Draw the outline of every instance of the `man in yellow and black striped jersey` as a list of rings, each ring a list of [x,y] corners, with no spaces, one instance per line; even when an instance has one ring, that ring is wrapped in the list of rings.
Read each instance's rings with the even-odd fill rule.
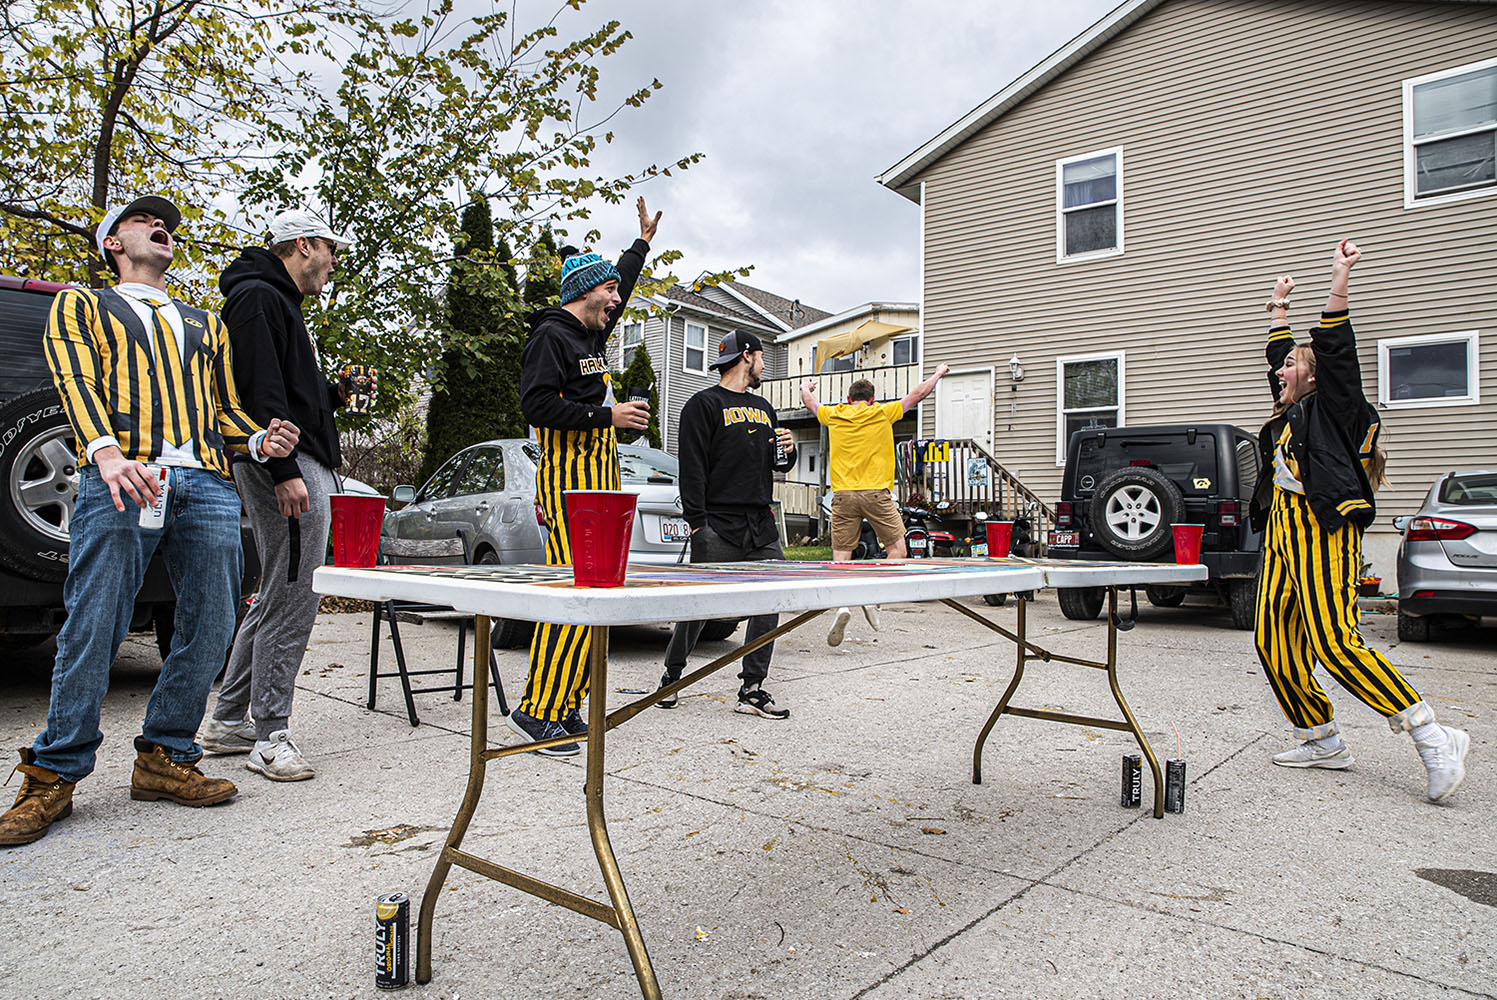
[[[527,317],[532,329],[522,354],[521,406],[541,446],[537,475],[537,499],[547,526],[546,555],[548,565],[570,564],[571,554],[563,492],[569,490],[618,490],[620,483],[616,429],[642,431],[648,424],[648,402],[615,402],[605,352],[607,339],[622,313],[644,263],[662,213],[649,214],[643,198],[636,201],[641,235],[614,265],[593,253],[571,254],[563,260],[560,306],[540,309]],[[587,731],[579,710],[586,693],[590,630],[585,627],[542,623],[537,625],[530,649],[530,669],[522,701],[507,719],[511,729],[535,741]],[[576,755],[579,745],[570,742],[536,751],[549,756]]]
[[[209,692],[232,640],[242,567],[239,499],[230,480],[225,448],[247,453],[260,461],[289,454],[298,441],[298,428],[278,419],[261,429],[242,410],[232,380],[225,331],[216,316],[171,299],[165,291],[181,211],[165,198],[146,196],[110,210],[97,227],[96,247],[120,281],[108,290],[69,289],[56,296],[45,337],[46,357],[76,436],[80,480],[70,528],[69,569],[63,592],[68,615],[59,636],[46,729],[21,754],[22,786],[13,807],[0,818],[0,845],[39,840],[53,821],[71,814],[74,785],[93,770],[102,737],[98,723],[111,665],[127,631],[145,570],[159,544],[177,596],[173,642],[146,709],[131,781],[131,798],[199,806],[224,802],[237,792],[231,781],[206,777],[196,766],[203,752],[195,739]]]

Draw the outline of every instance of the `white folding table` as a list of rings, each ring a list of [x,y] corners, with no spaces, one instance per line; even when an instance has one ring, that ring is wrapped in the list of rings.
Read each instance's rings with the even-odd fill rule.
[[[1154,782],[1154,816],[1163,816],[1163,792],[1159,764],[1124,698],[1117,679],[1117,588],[1150,584],[1177,585],[1207,578],[1200,565],[1078,562],[1011,558],[850,562],[845,563],[757,562],[629,567],[626,584],[617,588],[585,588],[574,585],[570,567],[525,566],[318,568],[313,579],[317,593],[377,601],[404,600],[449,606],[475,615],[475,658],[470,767],[465,793],[422,900],[418,925],[417,982],[430,981],[433,916],[443,883],[454,864],[608,924],[622,933],[644,998],[658,1000],[660,990],[609,839],[603,805],[606,733],[637,715],[668,694],[678,692],[827,611],[841,606],[938,601],[1016,643],[1017,661],[1014,676],[977,737],[973,754],[973,781],[980,784],[982,751],[988,735],[1002,714],[1132,732],[1150,766]],[[585,809],[595,855],[610,898],[607,904],[460,850],[461,844],[479,802],[488,761],[567,742],[587,742]],[[483,666],[493,617],[591,626],[588,733],[489,749],[487,675]],[[796,616],[760,638],[683,676],[679,681],[609,713],[606,702],[609,626],[750,616],[783,612]],[[1044,587],[1096,587],[1108,590],[1106,659],[1097,662],[1051,653],[1026,637],[1026,601],[1018,601],[1016,629],[1009,631],[956,599],[994,593],[1021,593]],[[1030,659],[1074,664],[1104,670],[1122,719],[1095,718],[1009,705]]]

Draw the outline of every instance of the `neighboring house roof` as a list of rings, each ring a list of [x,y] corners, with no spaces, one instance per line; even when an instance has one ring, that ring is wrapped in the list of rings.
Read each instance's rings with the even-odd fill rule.
[[[743,302],[772,320],[783,329],[788,331],[830,317],[831,313],[773,293],[736,281],[728,281],[717,286],[722,290]]]
[[[877,177],[879,183],[918,203],[920,199],[919,185],[913,180],[923,171],[1044,86],[1101,47],[1166,0],[1126,0],[1099,21],[966,115]],[[1447,2],[1491,4],[1497,0],[1443,0]],[[1404,2],[1430,2],[1430,0],[1404,0]]]
[[[784,343],[818,333],[828,328],[866,315],[871,316],[886,311],[894,311],[919,312],[919,304],[914,302],[883,302],[873,301],[852,308],[834,315],[828,315],[821,319],[798,328],[779,337],[780,342]]]

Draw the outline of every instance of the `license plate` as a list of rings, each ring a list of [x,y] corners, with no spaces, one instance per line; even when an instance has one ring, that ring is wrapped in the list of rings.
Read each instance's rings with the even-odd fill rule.
[[[926,550],[927,541],[923,538],[911,538],[909,541],[909,548],[912,553],[918,553],[923,554]]]
[[[662,518],[660,522],[662,540],[666,542],[676,542],[683,541],[690,537],[692,530],[688,522],[681,520],[666,519]]]
[[[1073,531],[1051,531],[1049,534],[1049,545],[1059,547],[1079,547],[1079,532]]]

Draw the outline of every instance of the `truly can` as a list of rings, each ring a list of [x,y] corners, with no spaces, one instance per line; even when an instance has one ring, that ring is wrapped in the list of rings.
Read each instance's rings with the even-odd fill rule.
[[[774,447],[774,462],[775,466],[779,466],[785,463],[787,454],[784,446],[777,429],[773,437]]]
[[[1136,754],[1123,755],[1122,762],[1121,795],[1121,806],[1129,808],[1138,808],[1141,803],[1141,787],[1142,757]]]
[[[1185,806],[1185,788],[1186,764],[1183,759],[1172,759],[1166,761],[1165,799],[1164,805],[1165,811],[1173,813],[1183,813]]]
[[[168,494],[170,486],[168,471],[164,466],[147,465],[148,475],[156,479],[158,491],[156,500],[148,506],[140,509],[138,523],[140,527],[151,529],[159,529],[164,526]]]
[[[403,891],[378,896],[376,903],[376,925],[375,929],[376,959],[375,985],[381,989],[399,989],[408,986],[409,966],[409,896]]]

